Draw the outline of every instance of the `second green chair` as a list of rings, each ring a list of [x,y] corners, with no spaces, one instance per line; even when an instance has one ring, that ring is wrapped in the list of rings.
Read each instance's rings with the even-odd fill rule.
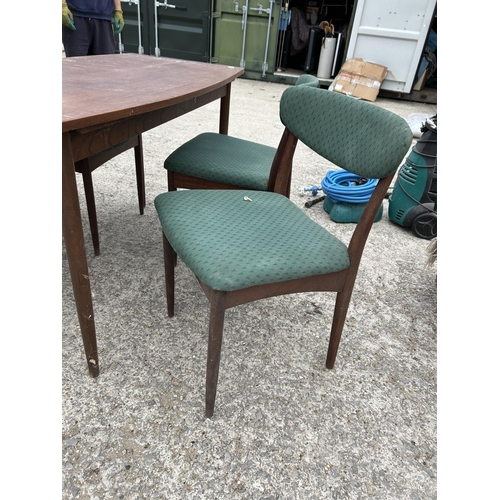
[[[185,143],[168,156],[163,165],[168,173],[168,191],[175,191],[179,188],[196,189],[247,189],[251,190],[277,192],[289,197],[293,154],[297,140],[285,129],[278,148],[218,133],[202,133]],[[303,75],[297,79],[295,86],[319,87],[319,80],[311,75]],[[289,157],[286,162],[281,161],[285,152]]]

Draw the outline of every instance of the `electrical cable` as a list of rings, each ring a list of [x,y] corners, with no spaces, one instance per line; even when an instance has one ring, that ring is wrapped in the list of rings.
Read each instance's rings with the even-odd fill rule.
[[[364,203],[368,202],[378,182],[378,179],[370,179],[362,178],[357,175],[344,170],[329,170],[321,183],[323,192],[333,201],[339,202],[356,203]]]

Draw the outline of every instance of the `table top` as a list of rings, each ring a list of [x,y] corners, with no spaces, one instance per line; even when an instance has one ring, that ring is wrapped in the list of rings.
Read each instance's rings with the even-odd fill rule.
[[[62,133],[89,126],[93,126],[166,107],[193,99],[202,94],[221,87],[231,82],[243,73],[244,69],[235,67],[136,54],[114,54],[109,55],[62,58]]]

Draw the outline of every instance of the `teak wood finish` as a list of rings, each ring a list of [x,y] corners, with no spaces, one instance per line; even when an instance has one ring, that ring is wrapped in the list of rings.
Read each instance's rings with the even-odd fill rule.
[[[75,163],[98,153],[218,99],[221,99],[219,129],[220,133],[228,134],[231,83],[243,73],[244,69],[218,65],[135,54],[115,54],[99,56],[88,56],[62,59],[62,228],[77,311],[89,372],[93,378],[99,375],[99,361],[89,275],[75,173]]]

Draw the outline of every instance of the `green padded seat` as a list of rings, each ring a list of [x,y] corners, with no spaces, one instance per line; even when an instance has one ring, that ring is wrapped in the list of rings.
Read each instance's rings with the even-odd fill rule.
[[[276,153],[276,148],[217,133],[202,133],[184,144],[176,150],[165,160],[164,165],[166,170],[236,186],[246,189],[267,191],[268,181],[273,160]]]
[[[249,189],[259,191],[276,190],[276,172],[272,172],[272,165],[277,152],[277,148],[238,138],[218,133],[202,133],[185,143],[169,155],[164,162],[164,167],[169,173],[169,191],[188,186],[177,183],[175,175],[186,176],[199,181],[195,185],[191,184],[190,188],[205,189],[203,180],[213,182],[227,186],[233,186],[240,189]],[[301,75],[296,81],[295,86],[319,87],[319,81],[314,75]]]
[[[349,267],[350,263],[346,246],[338,239],[309,218],[306,214],[285,196],[274,193],[257,191],[207,190],[187,190],[161,194],[155,198],[155,206],[165,235],[176,253],[201,281],[215,290],[232,291],[254,286],[340,271]],[[244,201],[246,196],[253,201]]]

